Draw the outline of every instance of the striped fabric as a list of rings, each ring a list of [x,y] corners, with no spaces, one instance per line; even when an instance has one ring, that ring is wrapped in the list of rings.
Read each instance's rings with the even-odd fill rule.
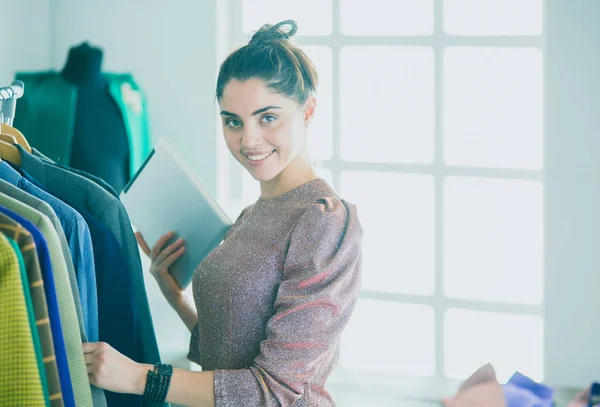
[[[0,367],[0,400],[3,406],[26,407],[46,406],[45,399],[32,338],[20,269],[17,255],[6,237],[0,233],[0,327]]]
[[[37,255],[36,248],[33,238],[30,233],[19,224],[0,212],[0,232],[4,233],[9,239],[13,239],[17,243],[22,254],[29,283],[29,291],[31,295],[37,328],[39,335],[46,379],[48,384],[48,392],[52,407],[61,407],[64,405],[61,392],[59,375],[54,351],[54,347],[50,325],[43,280]]]
[[[17,243],[7,236],[7,239],[11,245],[18,259],[22,287],[28,314],[29,325],[35,352],[37,365],[40,376],[42,388],[44,395],[45,406],[50,407],[47,382],[43,362],[43,358],[41,349],[40,338],[37,330],[31,295],[29,291],[29,280],[26,273],[26,269],[23,255]]]
[[[46,239],[50,256],[58,301],[60,317],[67,353],[69,369],[75,399],[76,407],[93,407],[90,385],[84,358],[80,332],[66,265],[57,233],[48,217],[12,198],[0,193],[0,205],[20,215],[34,223],[42,233]]]

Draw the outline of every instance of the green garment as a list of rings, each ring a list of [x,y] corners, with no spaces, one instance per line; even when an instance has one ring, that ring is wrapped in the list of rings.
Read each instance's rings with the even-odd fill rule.
[[[31,294],[29,290],[29,280],[26,273],[26,269],[24,255],[19,246],[13,239],[5,235],[5,236],[11,245],[18,259],[23,292],[27,309],[32,339],[36,357],[36,359],[46,406],[50,407],[48,385],[44,368],[40,337],[36,325],[36,321]]]
[[[23,287],[19,258],[13,246],[4,235],[0,233],[0,327],[0,367],[0,399],[3,405],[12,406],[43,407],[47,406],[39,368],[30,323],[29,312]]]
[[[25,87],[24,95],[18,100],[14,126],[24,134],[30,144],[54,161],[68,166],[70,162],[78,93],[77,87],[66,80],[56,71],[44,71],[46,72],[17,73],[16,79],[23,81]],[[129,169],[130,179],[134,175],[150,152],[152,147],[149,125],[147,104],[144,95],[131,74],[118,74],[106,73],[105,76],[109,84],[109,91],[122,114],[128,138],[130,158]]]

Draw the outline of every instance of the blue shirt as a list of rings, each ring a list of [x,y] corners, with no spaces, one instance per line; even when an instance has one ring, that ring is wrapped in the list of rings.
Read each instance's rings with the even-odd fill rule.
[[[94,247],[94,257],[98,294],[99,340],[109,344],[119,352],[138,362],[144,362],[137,305],[133,293],[133,284],[128,271],[127,260],[120,246],[113,233],[98,221],[87,211],[74,205],[71,206],[83,216],[89,227]],[[132,407],[145,405],[143,397],[138,395],[114,393],[106,391],[105,394],[108,407]]]
[[[91,342],[98,342],[98,303],[92,243],[89,228],[82,216],[70,206],[45,191],[27,179],[5,162],[0,162],[0,178],[16,186],[20,189],[49,204],[56,214],[63,228],[69,247],[75,271],[87,339]]]
[[[0,212],[17,222],[31,234],[35,243],[40,265],[43,280],[54,347],[55,354],[59,375],[62,394],[65,407],[75,407],[75,403],[74,396],[67,358],[66,349],[61,323],[50,257],[46,241],[43,235],[35,225],[21,216],[0,206]]]

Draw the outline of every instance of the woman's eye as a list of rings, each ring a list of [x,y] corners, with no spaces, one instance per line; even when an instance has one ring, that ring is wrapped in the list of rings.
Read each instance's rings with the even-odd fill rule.
[[[225,123],[227,127],[233,128],[231,129],[238,128],[241,124],[241,122],[239,120],[235,119],[227,119]]]
[[[277,118],[275,116],[271,115],[266,115],[262,117],[262,121],[267,124],[272,122],[276,120]]]

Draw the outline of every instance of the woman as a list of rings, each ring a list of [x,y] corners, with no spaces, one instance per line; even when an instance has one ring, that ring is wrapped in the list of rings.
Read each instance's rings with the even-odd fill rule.
[[[312,63],[301,50],[287,40],[298,30],[295,21],[285,21],[274,26],[266,25],[254,34],[249,44],[233,52],[221,65],[216,94],[220,108],[226,143],[232,154],[261,185],[261,195],[258,201],[243,211],[221,244],[197,268],[193,281],[195,306],[190,303],[167,271],[185,250],[182,240],[162,248],[171,235],[163,236],[151,250],[140,235],[137,241],[152,261],[151,270],[165,296],[193,334],[188,358],[202,366],[202,373],[179,370],[166,365],[154,366],[135,363],[103,343],[83,344],[91,384],[111,391],[143,394],[149,398],[189,406],[329,406],[334,404],[324,385],[338,359],[340,336],[350,317],[359,293],[362,231],[354,206],[340,199],[325,181],[318,178],[309,158],[307,147],[307,128],[315,114],[317,74]]]

